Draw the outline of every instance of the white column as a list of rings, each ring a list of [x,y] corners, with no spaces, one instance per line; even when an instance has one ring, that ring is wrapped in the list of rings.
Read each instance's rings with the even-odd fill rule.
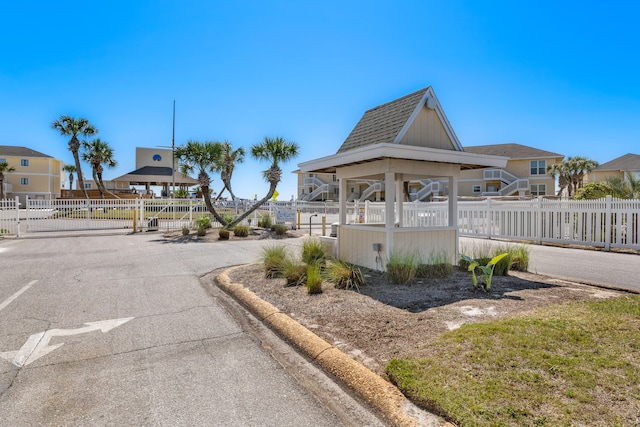
[[[396,201],[397,209],[397,221],[400,227],[404,227],[403,214],[404,213],[403,209],[404,195],[403,190],[404,192],[403,185],[403,179],[402,175],[398,175],[395,182],[396,188],[395,186],[396,195],[397,203]]]
[[[347,210],[346,206],[347,194],[347,180],[344,178],[340,178],[339,181],[339,225],[342,225],[346,224],[346,216]]]
[[[395,173],[391,172],[387,172],[385,175],[385,220],[386,242],[386,246],[385,251],[388,258],[393,251],[393,236],[395,225],[395,218],[394,209],[396,196],[395,177]]]
[[[448,202],[449,214],[448,219],[449,227],[455,227],[455,254],[452,254],[453,258],[452,263],[456,265],[459,255],[459,240],[458,217],[457,205],[458,191],[458,180],[456,176],[451,176],[448,178],[449,188],[449,204]]]

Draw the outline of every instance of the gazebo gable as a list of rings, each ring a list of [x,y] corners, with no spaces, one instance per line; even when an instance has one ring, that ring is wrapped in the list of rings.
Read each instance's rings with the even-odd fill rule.
[[[459,151],[464,151],[432,87],[428,87],[390,102],[367,110],[337,152],[342,153],[347,151],[381,143]]]

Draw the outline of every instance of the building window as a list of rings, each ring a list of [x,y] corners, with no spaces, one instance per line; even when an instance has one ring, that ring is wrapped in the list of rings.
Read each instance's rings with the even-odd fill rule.
[[[29,160],[27,159],[21,159],[21,167],[22,165],[24,167],[29,166]]]
[[[20,184],[23,185],[29,185],[29,178],[20,178]]]
[[[534,196],[539,196],[546,195],[546,184],[532,184],[531,187],[531,195]]]
[[[481,191],[481,186],[479,185],[473,185],[473,193],[480,193]]]
[[[530,174],[533,175],[545,175],[546,173],[546,161],[544,160],[534,160],[530,162]]]
[[[6,158],[0,158],[0,163],[7,163]]]
[[[333,174],[332,176],[332,180],[333,182],[337,182],[337,178],[336,174]]]
[[[88,190],[92,189],[92,183],[88,182],[85,182],[84,184],[84,188]]]

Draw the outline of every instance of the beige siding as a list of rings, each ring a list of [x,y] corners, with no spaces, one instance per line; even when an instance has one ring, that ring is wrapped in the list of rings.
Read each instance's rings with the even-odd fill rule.
[[[605,181],[608,177],[617,177],[624,180],[624,171],[593,171],[586,175],[584,181],[585,184],[589,182],[601,182]]]
[[[13,186],[12,193],[49,193],[56,195],[60,195],[61,183],[62,165],[60,161],[52,158],[22,157],[7,157],[7,162],[10,166],[15,168],[15,172],[5,173],[5,181]],[[21,178],[28,178],[28,185],[21,185]],[[24,159],[29,161],[28,166],[22,166],[20,161]]]
[[[339,231],[339,245],[338,254],[339,258],[357,265],[373,269],[382,268],[380,264],[376,265],[376,257],[378,253],[373,251],[373,243],[382,243],[382,250],[380,254],[384,265],[388,255],[386,245],[386,238],[385,229],[373,226],[340,226]],[[452,265],[456,263],[456,229],[442,228],[436,229],[414,228],[398,228],[393,231],[394,250],[398,251],[415,249],[419,251],[425,264],[432,253],[446,252],[450,257]]]
[[[454,146],[440,120],[435,110],[423,108],[409,128],[401,141],[401,145],[408,145],[433,148],[453,150]]]

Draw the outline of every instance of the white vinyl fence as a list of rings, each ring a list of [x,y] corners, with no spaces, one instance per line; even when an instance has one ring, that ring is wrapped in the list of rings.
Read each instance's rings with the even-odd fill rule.
[[[605,199],[583,201],[575,200],[549,200],[541,198],[524,201],[494,201],[490,199],[479,201],[458,201],[458,224],[460,235],[526,241],[537,243],[571,244],[601,247],[608,251],[612,248],[640,250],[640,200],[621,200],[609,197]],[[447,202],[413,203],[403,203],[403,225],[409,227],[447,226],[448,222],[448,209]],[[385,223],[384,203],[366,203],[356,206],[355,211],[364,212],[364,221],[357,213],[348,218],[350,222]]]
[[[614,248],[640,250],[640,200],[621,200],[609,198],[589,201],[536,199],[524,201],[458,201],[458,224],[460,235],[526,241],[537,243],[573,244],[601,247],[607,250]],[[21,208],[17,199],[0,200],[0,235],[17,235],[23,232],[105,229],[164,230],[178,230],[185,226],[192,227],[197,217],[208,214],[203,201],[194,199],[74,200],[27,200],[26,206]],[[290,202],[269,202],[244,222],[255,225],[260,215],[269,212],[275,222],[279,215],[291,222],[297,222],[299,214],[301,228],[318,227],[323,220],[328,227],[338,220],[338,204],[332,203],[294,201]],[[446,226],[448,222],[448,206],[446,202],[412,202],[403,204],[403,225],[410,227],[425,227]],[[347,222],[352,223],[385,223],[385,204],[377,202],[352,202],[347,205]],[[213,220],[213,227],[220,226]]]

